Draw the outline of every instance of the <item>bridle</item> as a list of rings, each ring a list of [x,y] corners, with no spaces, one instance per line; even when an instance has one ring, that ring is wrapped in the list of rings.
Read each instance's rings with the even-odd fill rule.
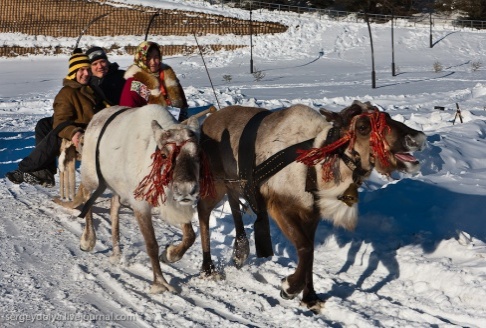
[[[375,108],[372,112],[356,115],[351,121],[350,126],[343,136],[340,136],[339,127],[332,127],[329,131],[326,139],[322,147],[314,148],[307,150],[298,150],[299,157],[295,160],[309,166],[316,166],[321,162],[322,178],[325,183],[333,180],[337,183],[340,179],[338,163],[338,159],[341,159],[346,166],[352,171],[352,177],[353,181],[344,194],[337,198],[344,202],[349,206],[357,202],[357,189],[371,172],[377,159],[383,168],[391,165],[389,158],[389,146],[385,136],[390,131],[390,127],[386,123],[386,114]],[[361,158],[358,152],[353,149],[357,138],[356,131],[357,120],[364,117],[370,119],[371,130],[369,138],[371,151],[370,162],[370,169],[363,169],[361,162]],[[351,155],[351,157],[346,154],[346,149]]]
[[[174,142],[167,143],[163,146],[169,149],[168,155],[157,146],[154,152],[151,156],[152,161],[150,173],[143,178],[133,193],[136,200],[144,200],[155,207],[159,205],[159,198],[162,205],[166,200],[165,188],[173,179],[173,173],[176,159],[180,153],[181,149],[186,143],[190,142],[189,138],[178,145]]]
[[[151,156],[152,161],[150,173],[145,176],[134,191],[135,200],[144,200],[156,208],[160,203],[164,204],[167,198],[165,193],[165,189],[173,180],[174,169],[176,160],[184,146],[189,143],[197,144],[196,138],[189,138],[178,144],[174,142],[165,143],[165,147],[169,150],[167,155],[157,146],[155,151]],[[204,152],[199,151],[201,175],[200,173],[200,194],[203,196],[212,194],[214,190],[214,182],[210,172],[207,168],[208,162],[205,158]]]
[[[326,174],[323,174],[324,181],[329,182],[333,177],[333,170],[329,170],[333,163],[332,157],[337,157],[342,159],[349,168],[353,171],[361,166],[359,156],[354,149],[354,145],[356,140],[356,123],[359,118],[366,117],[370,119],[371,128],[370,137],[370,145],[372,158],[377,158],[380,162],[382,166],[386,167],[390,165],[388,158],[389,152],[388,150],[389,146],[384,136],[391,130],[386,123],[386,114],[375,110],[374,112],[357,115],[351,121],[350,127],[342,137],[336,138],[336,129],[340,129],[334,127],[329,130],[327,138],[322,147],[314,148],[307,150],[297,150],[298,156],[296,160],[308,166],[314,166],[322,162],[323,170]],[[356,158],[354,160],[345,154],[346,149]],[[374,160],[370,164],[374,165]]]

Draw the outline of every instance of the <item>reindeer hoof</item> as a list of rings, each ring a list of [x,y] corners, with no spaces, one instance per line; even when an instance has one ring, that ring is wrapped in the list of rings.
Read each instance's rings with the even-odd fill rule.
[[[159,284],[155,285],[155,284],[151,286],[150,291],[151,294],[159,294],[163,293],[168,290],[167,289],[165,286]]]
[[[217,271],[212,263],[209,265],[203,265],[200,272],[200,277],[201,279],[205,279],[217,281],[224,280],[225,278],[224,274]]]
[[[306,302],[302,301],[300,305],[305,306],[315,314],[317,315],[322,313],[323,310],[325,305],[325,301],[320,299],[316,300],[318,301],[308,302]]]
[[[290,300],[294,299],[298,294],[299,293],[296,293],[292,294],[287,292],[287,291],[290,287],[286,277],[281,280],[282,284],[281,285],[281,290],[280,295],[283,299]]]
[[[174,247],[171,245],[167,245],[165,249],[160,255],[159,257],[159,261],[168,264],[174,263],[180,260],[182,258],[179,256],[172,256],[171,253],[171,249]]]
[[[301,301],[301,306],[305,306],[315,314],[320,314],[324,308],[324,307],[326,300],[319,298],[315,292],[316,291],[310,291],[305,295],[304,295]]]
[[[214,272],[208,274],[204,272],[201,272],[200,277],[202,279],[217,281],[225,280],[225,275],[222,273],[214,271]]]
[[[167,258],[167,246],[166,248],[159,256],[159,261],[163,262],[164,263],[168,264],[170,263],[168,259]]]
[[[151,294],[160,294],[165,292],[168,291],[172,293],[176,293],[176,289],[170,285],[169,284],[163,285],[165,284],[152,284],[150,291]]]
[[[87,240],[83,238],[81,238],[80,243],[80,249],[85,252],[90,252],[94,249],[96,241],[95,242]]]
[[[63,201],[60,197],[54,197],[52,200],[53,202],[59,205],[62,205]]]
[[[246,262],[249,255],[250,249],[248,239],[245,237],[235,241],[235,242],[232,259],[237,269],[240,269]]]
[[[295,296],[290,295],[288,294],[283,290],[281,290],[280,293],[281,298],[285,299],[286,300],[292,300]]]

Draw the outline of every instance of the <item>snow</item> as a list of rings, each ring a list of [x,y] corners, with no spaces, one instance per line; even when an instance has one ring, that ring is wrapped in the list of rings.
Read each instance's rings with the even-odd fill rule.
[[[285,300],[280,297],[280,280],[294,271],[297,258],[296,251],[272,221],[271,227],[275,256],[268,259],[257,259],[254,250],[253,229],[254,215],[248,212],[244,218],[252,252],[247,264],[238,271],[231,262],[234,229],[228,204],[224,201],[213,211],[211,222],[213,258],[226,280],[216,281],[200,279],[201,249],[199,238],[180,262],[171,265],[161,264],[164,275],[179,293],[148,294],[152,274],[143,239],[128,207],[121,210],[122,261],[117,265],[110,263],[111,233],[109,218],[109,193],[104,194],[94,207],[98,241],[93,253],[84,253],[78,247],[85,220],[77,218],[78,210],[66,210],[51,201],[59,191],[25,184],[15,185],[3,178],[34,146],[33,128],[38,119],[52,114],[52,102],[67,71],[67,55],[24,57],[0,60],[0,238],[0,326],[5,327],[428,327],[484,327],[486,320],[486,226],[483,221],[486,210],[486,84],[484,64],[475,70],[473,63],[482,63],[485,51],[484,32],[433,26],[434,48],[429,48],[429,26],[406,27],[404,23],[395,26],[395,57],[397,76],[391,75],[390,24],[372,25],[376,70],[376,88],[371,88],[371,59],[368,29],[364,22],[340,22],[317,16],[276,13],[258,10],[253,12],[253,19],[276,21],[289,25],[287,33],[253,36],[253,57],[255,68],[265,76],[257,82],[250,72],[250,51],[248,47],[236,51],[211,53],[204,56],[214,88],[214,93],[200,55],[164,57],[180,77],[191,107],[239,104],[275,109],[298,103],[340,111],[355,99],[372,102],[397,120],[427,134],[427,148],[416,155],[422,163],[421,171],[414,176],[396,173],[389,179],[376,173],[360,188],[359,223],[354,233],[333,228],[325,220],[319,224],[315,242],[314,280],[317,293],[327,300],[323,314],[315,315],[300,305],[298,299]],[[158,7],[194,10],[248,18],[248,12],[198,1],[123,0],[126,4],[137,3]],[[3,43],[30,46],[36,43],[74,45],[76,38],[57,39],[16,34],[2,34]],[[160,247],[181,240],[181,230],[153,217]],[[249,37],[209,35],[197,37],[200,43],[249,44]],[[166,44],[183,42],[195,45],[194,36],[167,38],[152,36],[152,40]],[[85,35],[80,46],[109,45],[113,38],[96,38]],[[110,59],[125,68],[133,61],[130,55],[111,55]],[[141,36],[115,38],[122,45],[137,45]],[[456,102],[462,111],[463,123],[456,119]],[[443,71],[433,71],[436,61],[443,66]],[[194,217],[196,234],[199,226]]]

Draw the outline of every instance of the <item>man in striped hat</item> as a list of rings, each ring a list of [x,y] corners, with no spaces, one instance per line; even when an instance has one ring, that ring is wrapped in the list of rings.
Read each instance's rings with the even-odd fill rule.
[[[105,107],[102,102],[88,85],[91,75],[89,57],[77,48],[70,57],[69,62],[68,74],[63,81],[63,87],[54,99],[54,112],[53,117],[40,120],[35,128],[36,146],[29,155],[19,162],[18,169],[7,173],[6,177],[12,182],[18,184],[25,182],[31,184],[38,184],[52,188],[55,184],[54,176],[57,170],[56,159],[59,154],[60,146],[63,139],[71,140],[77,148],[84,130],[95,113]]]

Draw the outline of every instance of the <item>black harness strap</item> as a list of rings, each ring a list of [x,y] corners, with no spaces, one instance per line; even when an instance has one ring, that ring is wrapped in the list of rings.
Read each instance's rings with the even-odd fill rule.
[[[239,143],[238,158],[238,162],[240,186],[243,191],[243,196],[248,202],[250,206],[257,216],[254,226],[255,245],[257,257],[268,257],[274,255],[270,232],[269,220],[263,198],[258,190],[254,180],[253,170],[255,166],[255,144],[257,132],[263,119],[272,113],[266,110],[254,115],[248,122],[244,128]]]
[[[89,210],[93,205],[97,198],[103,193],[106,188],[106,184],[100,169],[99,160],[99,147],[101,139],[108,125],[120,114],[131,108],[132,107],[126,107],[122,108],[111,115],[106,121],[101,130],[97,141],[96,148],[96,153],[95,157],[96,169],[99,181],[97,189],[93,193],[90,197],[88,201],[84,204],[81,212],[77,217],[84,218]]]
[[[255,161],[256,157],[255,146],[256,136],[260,125],[263,119],[271,113],[270,111],[263,111],[254,115],[247,124],[244,129],[240,138],[238,156],[238,161],[240,185],[243,191],[243,195],[257,216],[254,226],[255,242],[257,257],[268,257],[274,254],[271,240],[269,220],[264,200],[259,190],[259,188],[264,181],[294,161],[298,157],[297,149],[307,149],[311,147],[313,143],[313,139],[307,140],[298,144],[289,147],[276,153],[255,168]]]
[[[254,171],[256,154],[255,153],[255,143],[258,130],[263,119],[272,112],[264,110],[254,115],[248,122],[244,128],[239,142],[238,159],[239,177],[244,196],[252,209],[257,215],[261,212],[267,212],[261,209],[264,208],[263,200],[258,191],[258,187],[254,180]]]
[[[298,156],[297,150],[302,149],[306,150],[311,148],[313,146],[314,138],[313,138],[288,147],[276,153],[257,166],[254,170],[254,184],[259,187],[263,182],[291,163],[295,161]]]

